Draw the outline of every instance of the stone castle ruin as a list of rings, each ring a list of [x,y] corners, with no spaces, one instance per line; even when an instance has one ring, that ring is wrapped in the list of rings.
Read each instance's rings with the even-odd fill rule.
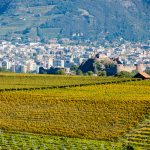
[[[137,64],[134,66],[125,66],[122,64],[117,64],[116,67],[116,73],[120,73],[122,71],[133,72],[131,71],[143,72],[144,70],[144,65],[142,64]]]

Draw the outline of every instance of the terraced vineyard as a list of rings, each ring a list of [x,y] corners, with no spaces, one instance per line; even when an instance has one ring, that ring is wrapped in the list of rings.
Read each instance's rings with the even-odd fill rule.
[[[123,145],[128,143],[134,147],[135,149],[148,150],[149,146],[149,124],[150,106],[150,81],[139,81],[129,82],[130,79],[107,78],[91,77],[81,77],[59,76],[41,76],[8,75],[0,77],[1,87],[5,84],[9,89],[9,83],[15,84],[25,84],[30,86],[25,90],[5,91],[6,90],[0,92],[0,128],[2,132],[0,136],[1,149],[43,149],[65,149],[69,150],[74,149],[93,149],[117,149],[123,149]],[[34,88],[30,91],[30,87],[39,87],[40,84],[42,87],[53,86],[58,87],[49,89],[42,88],[38,89]],[[76,86],[70,86],[68,85],[78,85]]]
[[[92,140],[85,139],[71,138],[62,137],[48,136],[43,135],[27,134],[17,134],[1,133],[0,136],[0,149],[4,149],[11,150],[9,149],[18,150],[32,150],[30,149],[39,150],[93,150],[106,149],[113,150],[111,149],[119,150],[122,148],[122,144],[120,143],[115,142],[111,142]]]
[[[136,145],[142,148],[142,147],[146,147],[147,149],[150,148],[150,115],[147,115],[145,119],[143,120],[134,128],[127,134],[126,135],[124,138],[125,138],[125,142],[124,140],[125,143],[129,143],[133,145]]]

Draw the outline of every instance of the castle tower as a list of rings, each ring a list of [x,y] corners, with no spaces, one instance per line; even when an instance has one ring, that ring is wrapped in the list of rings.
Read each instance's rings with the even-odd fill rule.
[[[141,72],[145,71],[144,70],[144,65],[142,64],[137,64],[136,67],[136,71]]]
[[[120,73],[123,69],[123,64],[117,64],[116,69],[116,73]]]

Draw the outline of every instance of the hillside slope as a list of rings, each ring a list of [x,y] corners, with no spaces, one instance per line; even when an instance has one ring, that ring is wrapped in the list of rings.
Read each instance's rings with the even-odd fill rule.
[[[150,36],[150,14],[149,16],[150,8],[150,0],[81,0],[31,0],[33,1],[27,0],[0,0],[1,5],[0,6],[0,39],[12,39],[17,37],[21,38],[25,40],[30,40],[34,41],[39,40],[45,40],[56,37],[58,38],[67,37],[77,39],[91,39],[95,40],[100,39],[105,39],[112,40],[118,37],[122,37],[128,40],[148,40]]]

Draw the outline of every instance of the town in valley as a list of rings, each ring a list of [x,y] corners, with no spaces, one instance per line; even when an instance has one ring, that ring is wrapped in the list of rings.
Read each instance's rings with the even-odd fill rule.
[[[0,59],[0,66],[1,70],[8,70],[12,72],[23,73],[34,73],[39,74],[39,68],[48,69],[52,68],[63,69],[65,70],[65,74],[73,74],[71,69],[74,65],[78,67],[89,59],[95,58],[96,55],[98,55],[99,60],[103,60],[108,59],[113,60],[110,62],[117,61],[117,65],[119,65],[119,71],[124,71],[131,72],[137,69],[138,65],[141,71],[149,70],[150,66],[150,45],[149,41],[144,44],[140,42],[136,43],[126,41],[122,39],[119,40],[119,43],[115,42],[111,43],[108,42],[103,45],[94,45],[93,43],[83,44],[68,44],[69,39],[63,39],[63,43],[59,43],[57,39],[52,39],[47,43],[43,43],[37,42],[35,43],[31,42],[27,44],[19,43],[17,42],[15,43],[2,40],[0,42],[0,52],[1,50]]]

